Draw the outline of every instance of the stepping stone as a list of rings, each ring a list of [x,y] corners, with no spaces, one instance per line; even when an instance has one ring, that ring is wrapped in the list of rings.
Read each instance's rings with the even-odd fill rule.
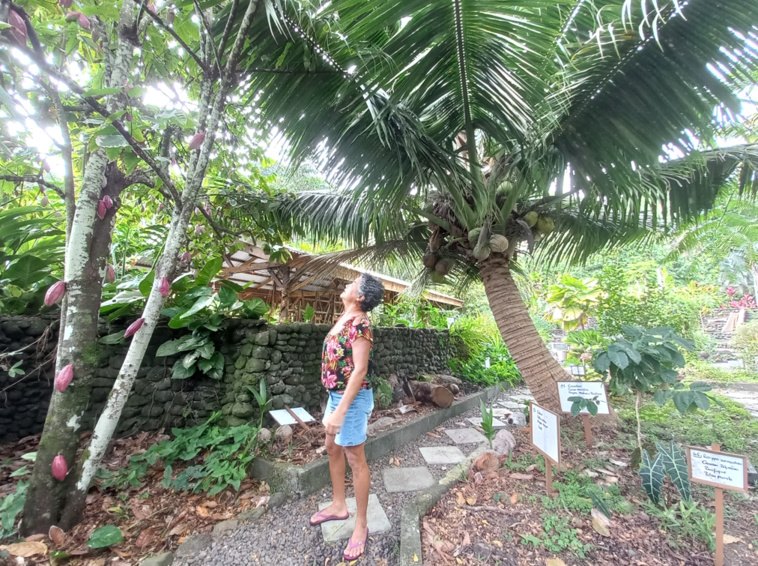
[[[514,413],[514,410],[506,408],[493,408],[492,412],[494,417],[499,419],[502,418],[506,418],[510,416]]]
[[[509,409],[513,409],[515,410],[522,409],[525,407],[524,405],[514,401],[499,401],[498,404],[503,407]]]
[[[331,521],[321,524],[321,528],[324,541],[328,543],[337,542],[344,539],[348,539],[352,534],[355,527],[356,501],[354,497],[346,499],[347,507],[350,516],[347,520],[341,521]],[[369,497],[367,515],[368,528],[371,535],[388,531],[391,529],[391,524],[378,499],[377,495],[371,494]],[[322,502],[319,506],[319,510],[325,509],[331,502]]]
[[[385,468],[382,470],[386,491],[390,493],[418,491],[430,487],[436,482],[427,467],[414,467],[412,468]]]
[[[482,417],[472,417],[467,419],[471,423],[476,426],[482,426]],[[506,424],[496,418],[493,418],[493,428],[505,428]],[[497,409],[493,409],[493,417],[494,415],[494,411]]]
[[[462,462],[465,460],[465,456],[458,447],[452,446],[437,446],[435,447],[423,447],[419,448],[420,452],[427,463],[431,465],[443,465],[454,464]]]
[[[446,429],[445,432],[456,444],[477,444],[486,441],[486,439],[483,435],[473,428],[463,428],[461,429]]]

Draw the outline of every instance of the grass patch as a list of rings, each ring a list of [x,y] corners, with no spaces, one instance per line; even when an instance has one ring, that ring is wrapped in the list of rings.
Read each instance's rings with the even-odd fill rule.
[[[754,462],[758,461],[758,419],[753,418],[740,404],[720,396],[715,396],[723,403],[723,407],[713,404],[708,411],[698,411],[694,413],[680,414],[671,402],[660,408],[651,398],[646,398],[640,412],[643,433],[649,441],[666,441],[673,440],[684,445],[692,445],[707,446],[713,443],[721,443],[723,451],[747,455]],[[623,427],[630,433],[636,428],[633,401],[630,397],[617,411],[623,420]]]
[[[716,367],[710,363],[698,361],[688,364],[684,371],[684,378],[686,382],[703,381],[722,383],[753,383],[758,382],[758,372],[752,372],[744,369],[734,370],[727,370]]]

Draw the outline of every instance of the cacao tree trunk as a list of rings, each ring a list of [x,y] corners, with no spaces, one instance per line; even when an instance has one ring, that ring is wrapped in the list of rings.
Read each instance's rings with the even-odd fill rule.
[[[81,472],[74,488],[69,495],[61,524],[64,529],[79,522],[85,507],[87,491],[104,455],[115,430],[156,326],[165,300],[158,289],[162,277],[172,277],[198,195],[202,187],[218,127],[226,105],[226,96],[236,77],[236,65],[261,0],[249,0],[248,5],[209,112],[203,113],[200,123],[207,126],[204,141],[199,151],[192,157],[181,204],[177,204],[173,214],[163,253],[157,264],[154,282],[142,316],[144,323],[134,336],[104,410],[95,427],[90,444],[81,463]],[[203,86],[206,90],[211,88],[211,78],[206,76]]]
[[[552,411],[560,414],[560,407],[557,382],[573,380],[564,368],[554,359],[531,319],[510,272],[508,261],[500,257],[491,257],[480,265],[480,271],[487,297],[495,320],[505,343],[531,393],[538,404]]]

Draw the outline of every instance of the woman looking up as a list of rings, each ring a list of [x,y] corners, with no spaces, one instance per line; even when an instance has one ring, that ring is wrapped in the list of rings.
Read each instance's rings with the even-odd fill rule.
[[[311,517],[310,524],[316,525],[333,520],[344,520],[349,517],[345,496],[345,456],[352,470],[357,510],[355,527],[343,557],[349,561],[358,559],[364,552],[368,540],[367,513],[370,483],[369,469],[365,457],[364,446],[367,436],[367,423],[374,406],[373,394],[367,379],[369,360],[373,343],[373,333],[366,313],[380,304],[383,298],[384,290],[381,282],[371,275],[362,274],[340,294],[345,311],[325,338],[322,354],[321,381],[330,393],[323,421],[326,433],[325,444],[329,460],[330,473],[333,489],[333,498],[331,504]]]

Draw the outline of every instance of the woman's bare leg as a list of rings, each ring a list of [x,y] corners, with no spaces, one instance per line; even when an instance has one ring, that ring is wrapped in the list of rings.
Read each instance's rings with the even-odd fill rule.
[[[355,556],[363,552],[363,548],[359,543],[365,546],[366,533],[367,529],[367,511],[370,487],[370,472],[366,461],[365,452],[365,443],[358,446],[345,447],[345,451],[347,459],[352,471],[356,501],[357,512],[354,531],[350,540],[354,546],[350,549],[349,554]]]
[[[329,467],[333,490],[333,495],[332,502],[328,507],[321,511],[322,515],[340,516],[341,517],[347,514],[347,510],[345,496],[345,475],[346,469],[344,448],[334,443],[335,435],[327,435],[325,444],[327,453],[329,458]],[[312,520],[318,520],[315,514]]]

